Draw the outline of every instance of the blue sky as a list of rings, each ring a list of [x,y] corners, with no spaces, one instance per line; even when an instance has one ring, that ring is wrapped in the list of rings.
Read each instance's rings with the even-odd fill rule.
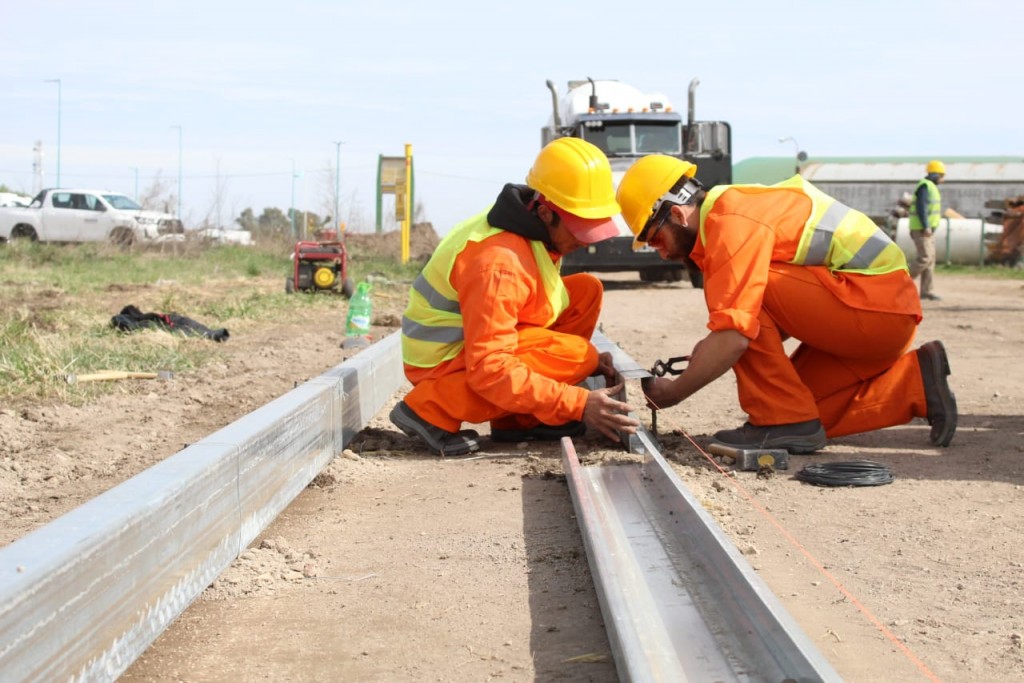
[[[0,26],[0,76],[5,90],[0,115],[0,183],[29,193],[34,187],[32,145],[43,141],[46,187],[56,183],[57,117],[61,120],[61,184],[118,190],[143,193],[158,176],[170,193],[177,193],[180,125],[183,214],[189,227],[207,218],[228,225],[244,208],[287,207],[294,193],[297,208],[332,214],[335,160],[340,151],[341,216],[353,230],[373,230],[378,155],[401,156],[406,143],[413,144],[416,200],[439,233],[489,205],[505,182],[522,182],[540,146],[540,130],[550,116],[549,78],[564,92],[569,79],[611,78],[666,95],[685,113],[688,83],[697,76],[696,118],[731,122],[734,158],[793,155],[793,137],[811,156],[854,155],[992,156],[1024,155],[1023,92],[1016,80],[1024,50],[1012,31],[1024,23],[1024,4],[997,0],[911,2],[900,0],[684,3],[538,2],[312,0],[148,3],[37,0],[33,3],[7,3]]]

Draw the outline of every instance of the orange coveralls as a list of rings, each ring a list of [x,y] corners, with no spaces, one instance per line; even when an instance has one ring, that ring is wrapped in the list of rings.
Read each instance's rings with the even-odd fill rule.
[[[492,427],[503,429],[528,429],[541,423],[558,425],[582,418],[588,391],[577,385],[597,370],[598,352],[590,341],[600,313],[603,289],[599,280],[585,273],[562,277],[569,294],[569,306],[548,329],[543,326],[553,313],[528,239],[510,232],[502,232],[479,242],[469,242],[456,259],[449,280],[459,296],[466,344],[458,356],[430,369],[404,364],[405,374],[414,387],[403,399],[420,417],[452,433],[459,430],[463,422],[475,423],[492,422]]]
[[[844,273],[823,267],[791,264],[812,206],[809,197],[793,189],[733,187],[723,193],[710,210],[702,225],[704,241],[698,240],[690,255],[704,273],[704,290],[709,313],[709,330],[736,330],[750,340],[749,347],[734,366],[740,403],[754,426],[785,424],[820,418],[829,438],[903,424],[928,414],[917,353],[908,350],[922,316],[916,288],[905,270],[879,275]],[[782,342],[791,336],[802,343],[788,358]]]

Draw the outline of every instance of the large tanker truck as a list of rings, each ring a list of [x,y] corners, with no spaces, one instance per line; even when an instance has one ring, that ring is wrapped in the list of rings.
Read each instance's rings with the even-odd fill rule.
[[[584,139],[602,149],[610,161],[615,183],[619,182],[627,169],[640,157],[656,153],[669,155],[695,163],[698,168],[697,177],[707,187],[732,182],[731,130],[728,123],[720,121],[696,121],[694,114],[695,91],[700,82],[696,77],[690,82],[688,93],[688,115],[686,120],[674,109],[666,96],[660,93],[644,93],[632,86],[615,80],[596,80],[589,78],[579,81],[569,81],[567,93],[561,97],[550,79],[546,83],[552,97],[553,111],[547,125],[542,128],[542,147],[555,138],[572,136]],[[616,216],[620,236],[567,254],[562,261],[562,273],[637,271],[642,281],[681,281],[686,271],[682,264],[662,260],[655,250],[649,248],[636,252],[632,250],[633,235],[621,217]],[[701,287],[700,273],[689,277],[695,287]]]

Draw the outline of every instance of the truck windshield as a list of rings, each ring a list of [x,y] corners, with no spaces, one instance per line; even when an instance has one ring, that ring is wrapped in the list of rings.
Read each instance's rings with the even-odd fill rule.
[[[588,125],[582,128],[582,137],[597,146],[609,156],[618,156],[641,155],[656,153],[676,155],[681,154],[681,144],[680,125],[676,122],[657,123],[649,122],[632,122],[628,121],[616,122],[605,121],[602,125]]]
[[[672,155],[677,155],[681,153],[681,140],[679,123],[639,123],[634,126],[637,143],[637,152],[641,154],[649,154],[656,153]]]
[[[582,137],[596,146],[610,156],[621,155],[628,155],[633,153],[633,149],[631,137],[632,133],[632,125],[628,122],[604,122],[603,125],[596,126],[589,124],[582,129]]]
[[[139,204],[127,196],[115,194],[106,194],[102,197],[114,208],[120,210],[141,210],[142,208]]]

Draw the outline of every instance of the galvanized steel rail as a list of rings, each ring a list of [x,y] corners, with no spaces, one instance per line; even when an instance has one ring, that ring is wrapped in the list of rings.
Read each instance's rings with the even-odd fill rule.
[[[785,682],[838,681],[842,680],[667,463],[653,437],[642,427],[635,436],[645,457],[642,463],[582,467],[571,439],[562,439],[563,463],[620,679],[641,682]],[[637,375],[639,366],[599,334],[594,337],[599,349],[612,351],[617,369]]]
[[[0,681],[111,681],[119,676],[180,613],[244,550],[375,415],[403,381],[397,333],[339,365],[0,550]]]

